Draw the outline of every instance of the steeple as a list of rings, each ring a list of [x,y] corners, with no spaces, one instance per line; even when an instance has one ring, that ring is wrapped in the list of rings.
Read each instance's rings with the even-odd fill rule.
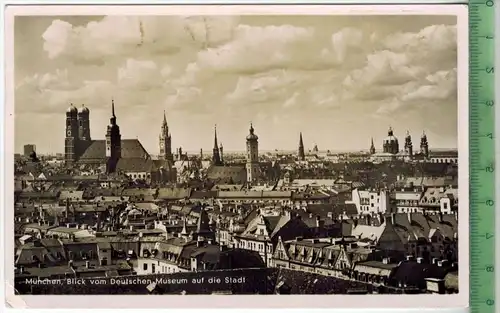
[[[110,124],[112,125],[116,125],[116,117],[115,112],[114,99],[112,99],[112,114],[110,120]]]
[[[375,154],[376,151],[374,143],[373,136],[371,139],[370,154]]]
[[[219,166],[222,165],[219,148],[217,138],[217,127],[215,124],[214,131],[214,142],[212,159],[213,165]]]
[[[413,147],[410,133],[407,129],[407,131],[405,139],[405,151],[411,158],[413,155]]]
[[[305,159],[304,145],[303,142],[302,132],[301,131],[299,135],[299,139],[298,156],[299,160],[304,161]]]
[[[172,153],[171,142],[171,135],[169,132],[168,124],[166,118],[166,112],[164,111],[160,134],[159,136],[160,154],[161,158],[164,160],[168,160],[172,162],[174,158]]]
[[[430,157],[429,156],[429,150],[427,137],[425,133],[425,131],[423,131],[420,142],[420,153],[426,158]]]
[[[251,122],[249,131],[250,133],[246,138],[246,144],[247,160],[246,164],[247,176],[247,182],[252,183],[257,181],[260,174],[260,170],[258,148],[258,136],[254,132],[253,124]]]
[[[107,128],[106,139],[106,156],[108,160],[107,168],[107,172],[110,173],[116,172],[115,171],[118,161],[121,157],[121,138],[120,129],[116,122],[115,108],[114,103],[114,99],[112,99],[112,115],[110,119],[110,124]]]
[[[188,235],[186,221],[184,218],[183,223],[183,227],[181,233],[181,235],[186,236]]]
[[[214,149],[217,148],[218,148],[217,135],[217,125],[215,125],[214,128]]]

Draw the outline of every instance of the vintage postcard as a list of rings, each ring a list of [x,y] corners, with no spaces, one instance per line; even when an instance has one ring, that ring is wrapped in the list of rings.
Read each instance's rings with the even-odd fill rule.
[[[364,307],[462,307],[468,304],[468,241],[467,8],[463,6],[338,6],[68,6],[14,6],[7,8],[7,166],[6,226],[7,300],[30,307],[51,307],[57,303],[46,296],[58,296],[57,307]],[[128,295],[147,297],[144,301]]]

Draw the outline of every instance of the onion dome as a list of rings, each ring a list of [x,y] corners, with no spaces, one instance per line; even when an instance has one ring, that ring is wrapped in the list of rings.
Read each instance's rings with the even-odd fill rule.
[[[248,140],[258,140],[258,137],[259,136],[255,135],[253,126],[252,123],[249,130],[250,134],[245,138]]]
[[[76,113],[78,112],[77,108],[73,106],[73,105],[72,103],[68,109],[67,108],[67,113]]]
[[[384,140],[385,143],[397,143],[398,141],[398,139],[394,136],[392,128],[389,128],[388,135]]]
[[[87,114],[89,113],[89,109],[82,104],[82,107],[81,107],[79,112],[82,113],[87,113]]]

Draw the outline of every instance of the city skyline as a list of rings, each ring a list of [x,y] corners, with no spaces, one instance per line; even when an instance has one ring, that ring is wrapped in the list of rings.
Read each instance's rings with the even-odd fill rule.
[[[299,18],[293,16],[157,17],[124,17],[81,16],[77,17],[16,17],[15,38],[15,123],[15,150],[20,153],[24,144],[35,144],[39,153],[64,152],[64,113],[71,102],[78,108],[83,104],[90,109],[91,137],[103,140],[111,112],[111,98],[115,99],[117,120],[124,139],[139,139],[149,153],[158,154],[158,136],[165,109],[172,138],[173,151],[180,146],[186,151],[197,151],[201,148],[209,154],[213,144],[214,125],[217,124],[218,138],[227,151],[244,151],[250,121],[254,124],[261,150],[297,150],[300,131],[307,151],[317,144],[320,150],[356,151],[369,149],[372,137],[378,151],[390,125],[401,143],[408,129],[416,146],[423,130],[428,134],[430,149],[457,148],[456,16],[306,16]],[[121,35],[109,36],[117,22],[122,29]],[[166,36],[160,29],[167,26],[174,30]]]

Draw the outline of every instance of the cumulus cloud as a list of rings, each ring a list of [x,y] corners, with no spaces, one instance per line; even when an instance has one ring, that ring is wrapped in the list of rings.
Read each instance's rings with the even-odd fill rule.
[[[68,79],[67,70],[58,70],[53,73],[47,73],[42,75],[36,74],[32,77],[24,79],[16,88],[15,93],[15,101],[21,105],[16,106],[17,113],[34,112],[46,114],[61,113],[72,103],[77,104],[102,103],[111,97],[114,85],[110,82],[101,80],[76,82],[76,81]]]
[[[350,72],[343,81],[343,85],[346,89],[346,93],[352,99],[382,101],[376,114],[386,114],[411,106],[424,105],[434,100],[447,101],[454,101],[456,97],[456,27],[448,25],[433,25],[414,33],[396,33],[383,38],[379,49],[367,55],[364,66]],[[426,100],[426,103],[419,100]]]
[[[313,41],[314,35],[314,30],[309,28],[305,28],[288,25],[256,27],[258,26],[239,25],[234,32],[234,40],[219,47],[203,50],[198,53],[198,64],[202,67],[219,72],[230,72],[253,73],[265,71],[276,68],[291,67],[306,53],[303,48],[305,43]]]
[[[363,44],[363,40],[364,36],[362,31],[354,28],[349,27],[341,30],[333,34],[331,38],[333,49],[336,58],[338,62],[343,62],[350,48],[360,48]]]
[[[91,22],[84,26],[74,26],[67,22],[55,19],[43,34],[44,48],[51,60],[62,57],[80,61],[97,62],[118,56],[128,56],[138,54],[159,54],[163,55],[176,53],[191,46],[203,45],[208,47],[220,44],[231,39],[234,25],[239,18],[233,17],[173,17],[165,18],[157,16],[106,16],[102,20]]]
[[[154,16],[109,16],[80,26],[62,20],[54,20],[43,33],[43,47],[37,47],[51,72],[34,74],[38,69],[25,70],[21,73],[33,73],[18,83],[16,90],[16,112],[22,114],[27,112],[62,113],[72,101],[77,105],[84,103],[92,109],[108,109],[111,97],[115,100],[122,114],[153,121],[165,108],[174,121],[174,112],[184,117],[197,115],[197,124],[218,119],[235,125],[252,121],[261,123],[259,131],[270,133],[274,131],[261,125],[293,125],[300,128],[305,118],[330,124],[345,127],[362,127],[367,121],[348,124],[348,120],[370,119],[373,115],[392,118],[404,112],[427,110],[436,113],[436,107],[456,106],[456,27],[448,25],[433,25],[420,29],[397,25],[370,28],[362,25],[327,19],[321,25],[307,22],[296,23],[295,19],[283,17],[272,19],[252,17]],[[156,147],[152,139],[144,144]],[[274,137],[285,137],[278,131]],[[399,32],[402,28],[414,31]],[[338,122],[331,123],[333,115]]]
[[[117,75],[117,80],[120,87],[127,88],[131,88],[141,90],[147,90],[155,88],[161,88],[165,83],[167,77],[171,74],[171,69],[168,65],[162,68],[159,67],[154,61],[148,60],[144,60],[128,59],[122,67],[118,68]]]

